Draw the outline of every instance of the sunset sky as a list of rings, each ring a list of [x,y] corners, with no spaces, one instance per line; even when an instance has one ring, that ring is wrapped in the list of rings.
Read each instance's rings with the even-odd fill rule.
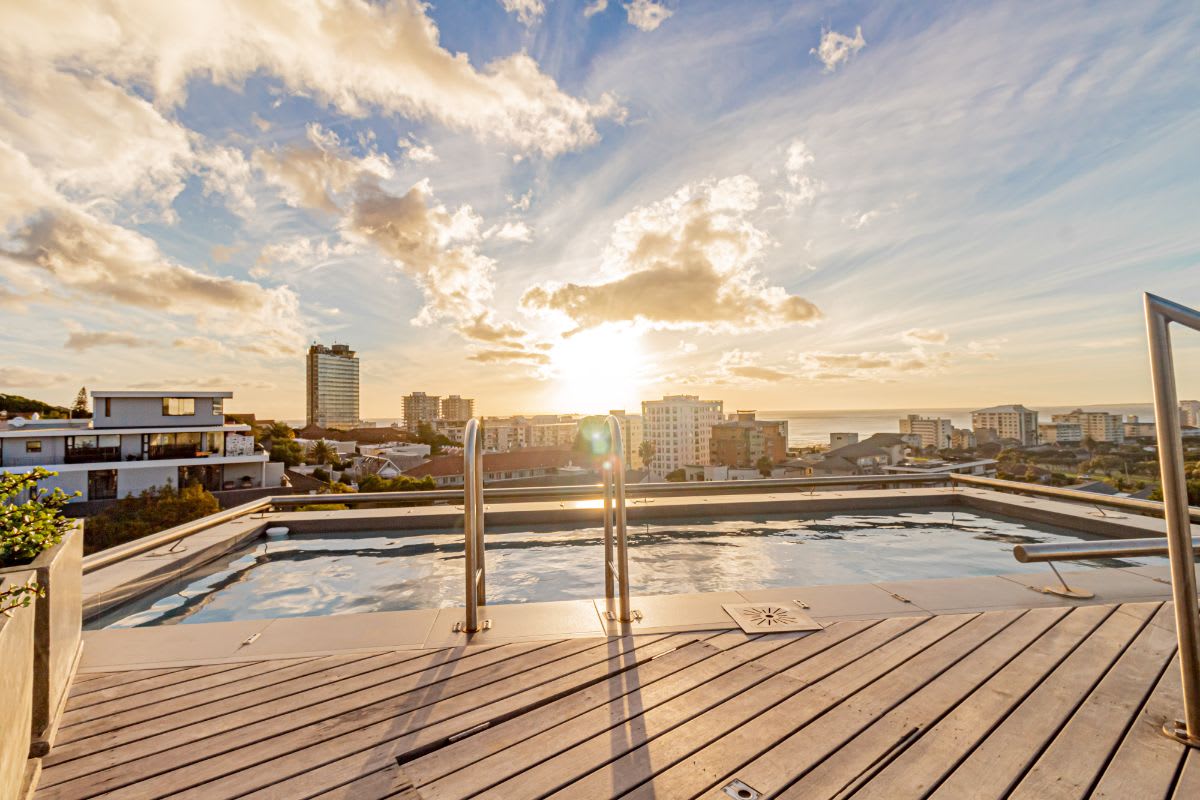
[[[1136,402],[1150,398],[1140,292],[1200,307],[1200,7],[1193,2],[938,3],[469,0],[433,4],[224,0],[123,2],[0,3],[0,386],[0,390],[68,404],[80,388],[220,387],[236,392],[229,408],[292,419],[304,416],[303,351],[310,341],[350,343],[361,355],[364,417],[398,417],[401,395],[414,390],[476,397],[479,413],[599,411],[674,392],[724,399],[729,407],[812,409]],[[1200,335],[1177,334],[1181,393],[1200,396]]]

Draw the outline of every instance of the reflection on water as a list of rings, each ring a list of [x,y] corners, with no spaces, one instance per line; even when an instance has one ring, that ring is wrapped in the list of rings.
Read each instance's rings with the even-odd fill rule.
[[[1018,564],[1011,555],[1012,545],[1080,539],[1079,533],[955,510],[904,513],[660,522],[629,526],[630,572],[633,591],[644,595],[981,575],[1038,570],[1041,566]],[[460,606],[463,589],[462,537],[454,534],[417,535],[380,533],[295,536],[285,541],[264,541],[222,558],[178,582],[92,623],[89,627],[118,627]],[[487,537],[488,601],[502,603],[590,598],[602,595],[601,527],[564,531],[494,530]],[[1091,565],[1124,566],[1136,563],[1165,563],[1165,559],[1105,560]]]

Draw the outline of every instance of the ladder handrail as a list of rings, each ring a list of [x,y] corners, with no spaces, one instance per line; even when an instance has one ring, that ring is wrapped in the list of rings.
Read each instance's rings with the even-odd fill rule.
[[[478,418],[472,418],[466,423],[464,439],[464,471],[463,494],[465,558],[465,601],[466,617],[463,629],[468,633],[480,630],[479,607],[486,604],[486,579],[484,539],[485,517],[483,490],[483,443],[482,426]]]
[[[608,610],[621,622],[631,622],[628,569],[627,526],[625,487],[625,464],[624,443],[620,421],[614,415],[608,415],[605,421],[610,443],[608,456],[603,467],[604,559],[605,593]],[[612,607],[614,598],[619,602],[615,613]]]

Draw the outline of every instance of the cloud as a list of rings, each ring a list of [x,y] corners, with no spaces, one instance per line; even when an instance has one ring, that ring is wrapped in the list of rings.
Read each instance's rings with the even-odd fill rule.
[[[346,192],[361,179],[368,177],[387,178],[393,174],[393,169],[389,159],[373,150],[363,157],[352,157],[335,134],[312,122],[306,128],[307,143],[291,145],[277,152],[256,151],[253,156],[254,165],[262,172],[266,180],[279,188],[284,199],[289,205],[317,209],[332,213],[339,210],[334,195]]]
[[[767,283],[756,268],[771,238],[751,222],[748,215],[759,206],[759,186],[747,176],[689,184],[666,199],[634,210],[617,222],[604,256],[604,269],[617,277],[598,284],[549,283],[529,288],[521,300],[527,310],[559,312],[571,319],[579,330],[610,322],[637,321],[650,327],[733,332],[772,330],[795,324],[811,324],[822,317],[814,303]]]
[[[771,382],[778,382],[793,378],[791,374],[781,369],[760,364],[761,353],[755,352],[747,352],[735,349],[723,353],[718,362],[718,369],[725,377],[725,382],[736,382],[737,378],[742,381]]]
[[[359,250],[353,243],[325,238],[307,237],[299,237],[294,240],[269,244],[262,249],[250,274],[255,277],[264,277],[270,273],[269,265],[287,263],[308,267],[318,266],[335,259],[343,258],[356,254]]]
[[[954,354],[944,351],[933,354],[928,353],[918,346],[907,351],[843,353],[817,352],[804,353],[796,356],[795,362],[801,375],[807,379],[832,381],[853,380],[887,381],[911,374],[922,374],[940,371],[950,365],[954,358]]]
[[[531,188],[518,198],[511,194],[506,195],[506,199],[514,210],[521,211],[528,211],[531,206],[533,195],[533,189]]]
[[[823,31],[818,48],[814,48],[809,52],[815,54],[824,65],[826,72],[832,72],[841,64],[847,61],[867,44],[863,38],[861,26],[857,26],[854,38],[829,30]]]
[[[914,345],[929,344],[943,345],[949,342],[949,336],[944,330],[929,328],[913,328],[905,331],[901,334],[901,339],[906,342]]]
[[[549,364],[551,359],[546,353],[526,348],[514,347],[516,348],[489,348],[477,349],[468,355],[468,359],[476,362],[488,364],[522,364],[532,366],[544,366]]]
[[[642,31],[647,32],[655,30],[668,18],[672,16],[674,12],[663,5],[652,0],[631,0],[631,2],[622,4],[626,11],[628,23]]]
[[[28,368],[10,363],[8,364],[0,364],[0,388],[13,389],[37,389],[54,387],[69,381],[71,376],[60,373],[55,373],[35,368]]]
[[[232,258],[241,248],[236,245],[229,245],[215,244],[210,249],[210,256],[213,261],[220,263],[228,263]]]
[[[301,3],[282,0],[200,0],[165,4],[116,4],[75,9],[72,14],[53,4],[6,4],[0,8],[0,30],[19,31],[0,46],[14,64],[35,65],[29,73],[41,73],[54,64],[70,64],[81,79],[140,87],[158,108],[175,108],[185,101],[190,80],[202,78],[237,89],[252,75],[279,81],[287,92],[303,94],[346,115],[360,118],[373,111],[432,121],[548,157],[587,146],[598,140],[596,121],[619,116],[621,110],[610,95],[593,102],[567,94],[525,53],[516,53],[476,68],[464,54],[455,54],[441,46],[439,30],[419,0],[399,0],[386,4],[349,0]]]
[[[507,13],[516,15],[522,24],[528,27],[535,25],[541,18],[545,11],[543,0],[499,0]]]
[[[585,17],[589,18],[595,14],[604,12],[608,6],[608,0],[593,0],[584,8],[583,13]]]
[[[98,347],[118,346],[122,347],[135,348],[145,347],[151,344],[150,340],[129,332],[113,331],[88,331],[77,327],[70,331],[64,347],[69,350],[83,352]]]
[[[491,227],[483,234],[483,238],[495,238],[506,241],[530,243],[533,238],[532,229],[522,221],[513,222],[509,221],[499,225]]]
[[[439,160],[431,145],[418,146],[410,143],[405,151],[405,157],[409,160],[416,163],[433,163]]]
[[[221,355],[227,355],[230,351],[228,347],[214,339],[202,336],[189,336],[175,339],[172,344],[173,348],[188,349],[202,354]]]
[[[815,157],[804,141],[795,138],[789,145],[786,152],[785,175],[790,189],[778,192],[786,210],[790,212],[803,205],[811,204],[819,193],[823,192],[826,187],[822,181],[807,174],[808,169],[815,163]]]

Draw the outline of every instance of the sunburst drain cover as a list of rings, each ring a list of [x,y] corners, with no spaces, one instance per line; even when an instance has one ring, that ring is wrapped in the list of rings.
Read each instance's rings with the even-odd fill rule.
[[[792,608],[776,603],[744,603],[740,604],[723,604],[723,608],[746,633],[782,632],[797,631],[812,631],[822,629],[822,625],[814,620],[805,612],[797,608]]]

